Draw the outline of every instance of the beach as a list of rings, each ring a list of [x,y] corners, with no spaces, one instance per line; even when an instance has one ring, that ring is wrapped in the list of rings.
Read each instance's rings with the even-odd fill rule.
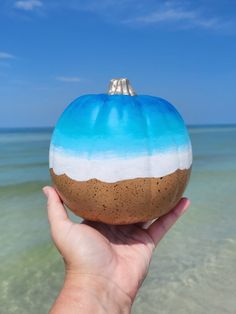
[[[123,180],[112,183],[105,182],[95,179],[91,179],[87,181],[78,181],[70,179],[67,175],[56,175],[52,169],[50,169],[52,180],[65,204],[78,215],[89,220],[101,221],[110,224],[122,224],[142,222],[154,219],[163,215],[176,205],[181,197],[189,179],[191,169],[178,170],[171,174],[158,178],[140,178]],[[78,198],[80,201],[78,205]]]
[[[236,204],[236,126],[214,126],[210,127],[190,127],[190,135],[193,146],[193,166],[189,185],[185,193],[191,200],[191,205],[188,211],[178,222],[159,245],[153,257],[149,273],[135,301],[132,313],[160,314],[197,314],[206,313],[210,314],[235,313],[236,305],[235,297],[236,283],[235,267],[236,263]],[[63,282],[63,261],[51,241],[46,212],[46,202],[40,188],[50,183],[48,159],[49,145],[52,129],[17,129],[0,131],[0,209],[1,213],[0,226],[0,259],[1,263],[0,280],[0,313],[34,313],[39,314],[47,313]],[[79,218],[70,213],[71,218],[79,222]]]

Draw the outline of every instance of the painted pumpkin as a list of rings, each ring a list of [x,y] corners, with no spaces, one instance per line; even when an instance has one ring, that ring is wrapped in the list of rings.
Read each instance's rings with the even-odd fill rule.
[[[190,175],[192,160],[191,142],[183,120],[175,108],[166,100],[156,97],[144,95],[136,95],[127,79],[115,79],[111,81],[108,94],[92,94],[81,96],[69,105],[61,116],[54,130],[50,147],[50,171],[53,183],[65,204],[76,214],[86,219],[112,224],[126,224],[147,221],[164,215],[178,203],[185,189]]]

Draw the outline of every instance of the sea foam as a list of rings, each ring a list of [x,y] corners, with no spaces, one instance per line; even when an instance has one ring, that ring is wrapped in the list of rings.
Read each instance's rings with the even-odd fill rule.
[[[151,177],[161,177],[172,173],[179,169],[181,170],[190,168],[192,163],[192,154],[191,145],[178,151],[168,151],[164,153],[158,153],[151,155],[130,158],[125,158],[89,159],[84,158],[72,155],[62,149],[51,146],[49,165],[54,171],[56,175],[60,175],[65,174],[72,179],[79,181],[84,181],[95,178],[105,182],[114,182],[129,179]]]

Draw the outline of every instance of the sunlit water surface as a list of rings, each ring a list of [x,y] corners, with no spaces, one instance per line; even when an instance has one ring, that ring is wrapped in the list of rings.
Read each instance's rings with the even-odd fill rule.
[[[135,301],[132,313],[137,314],[173,314],[209,314],[236,313],[236,165],[236,127],[191,128],[190,133],[193,145],[194,157],[194,164],[191,180],[185,195],[190,198],[192,203],[188,213],[183,216],[160,244],[154,255],[148,275]],[[0,276],[0,313],[35,314],[47,313],[58,292],[63,280],[63,263],[52,243],[50,238],[45,207],[45,200],[41,192],[41,188],[50,182],[48,171],[48,148],[51,134],[51,130],[18,130],[12,131],[6,130],[0,132]]]

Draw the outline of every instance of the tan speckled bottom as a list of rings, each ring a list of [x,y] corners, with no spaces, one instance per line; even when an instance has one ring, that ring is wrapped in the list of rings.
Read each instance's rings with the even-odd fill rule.
[[[50,169],[51,176],[54,184],[63,201],[75,214],[88,220],[101,221],[110,224],[127,224],[139,222],[144,222],[156,218],[165,214],[177,204],[181,197],[189,180],[191,169],[185,170],[178,170],[171,174],[160,178],[140,178],[118,181],[114,183],[103,182],[96,179],[91,179],[87,181],[78,181],[71,179],[66,175],[56,175],[52,169]]]

